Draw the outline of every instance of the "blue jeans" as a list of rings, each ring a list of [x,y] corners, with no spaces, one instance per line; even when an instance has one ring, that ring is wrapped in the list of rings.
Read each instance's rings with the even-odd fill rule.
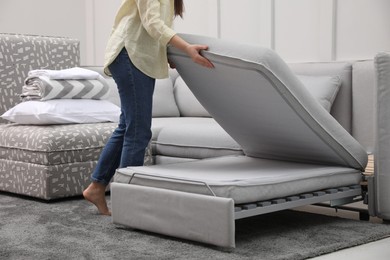
[[[109,69],[117,85],[121,103],[121,113],[118,125],[102,151],[96,167],[92,175],[92,180],[107,185],[115,173],[116,169],[129,166],[142,166],[144,161],[145,150],[151,138],[152,102],[155,80],[143,73],[134,66],[129,58],[127,52],[124,47],[110,66],[109,64]]]

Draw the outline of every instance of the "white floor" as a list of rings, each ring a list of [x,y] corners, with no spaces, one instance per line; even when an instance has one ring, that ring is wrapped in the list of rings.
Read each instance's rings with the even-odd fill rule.
[[[343,250],[338,251],[330,254],[314,258],[312,259],[319,260],[341,260],[345,259],[352,260],[370,260],[368,259],[377,260],[390,260],[390,238],[370,243],[355,247]]]
[[[312,259],[319,260],[345,260],[343,259],[352,260],[365,260],[369,259],[376,260],[390,260],[390,237],[385,239],[381,240],[359,246],[342,250],[329,254],[318,257]],[[310,212],[323,214],[333,216],[337,216],[345,218],[355,219],[359,219],[359,213],[351,211],[339,210],[337,212],[333,209],[314,206],[306,206],[304,207],[297,208],[297,210]],[[350,206],[361,208],[365,208],[366,206],[360,203],[355,203]],[[370,222],[379,223],[383,220],[376,218],[370,217]]]

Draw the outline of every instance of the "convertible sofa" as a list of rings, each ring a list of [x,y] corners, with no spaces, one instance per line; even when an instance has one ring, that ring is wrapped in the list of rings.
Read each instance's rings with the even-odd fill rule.
[[[210,48],[202,54],[216,65],[213,70],[196,65],[186,54],[172,47],[168,48],[170,59],[174,62],[181,77],[212,117],[242,148],[243,155],[228,155],[194,161],[124,168],[118,169],[111,190],[113,223],[134,228],[225,247],[235,247],[235,220],[309,204],[329,201],[333,207],[364,199],[368,201],[370,214],[389,219],[390,215],[388,157],[389,127],[388,98],[390,83],[390,55],[381,52],[375,59],[376,74],[372,62],[298,64],[288,66],[276,53],[269,49],[195,35],[180,35],[189,42],[206,44]],[[369,153],[373,151],[375,155],[375,176],[369,177],[368,194],[364,193],[361,188]],[[162,142],[159,135],[156,141],[156,148],[168,145],[167,141]],[[195,133],[199,129],[193,125],[181,132]],[[341,89],[337,92],[335,74],[342,83]],[[182,139],[180,132],[173,142],[177,147],[182,145],[176,142]],[[165,127],[159,133],[164,134]]]
[[[385,198],[389,197],[387,186],[388,141],[385,134],[389,130],[386,104],[388,84],[388,55],[383,53],[376,58],[377,67],[374,66],[374,60],[358,61],[302,63],[289,64],[290,68],[317,102],[355,139],[370,158],[376,153],[375,160],[376,168],[375,177],[361,177],[364,170],[364,160],[358,168],[358,174],[353,178],[355,183],[349,191],[351,197],[364,199],[368,202],[371,215],[390,219],[390,206]],[[0,190],[47,200],[80,195],[90,182],[90,175],[95,166],[102,148],[117,124],[106,122],[87,124],[22,125],[0,119]],[[153,111],[152,139],[146,153],[145,165],[183,165],[203,159],[231,156],[232,159],[249,153],[243,149],[242,142],[218,123],[198,100],[176,70],[171,70],[169,79],[157,80],[154,96]],[[8,34],[0,34],[0,114],[4,113],[22,101],[19,96],[28,71],[41,68],[57,70],[79,66],[79,41],[66,38]],[[108,100],[119,106],[119,100],[114,81],[110,78],[106,78],[112,90]],[[360,189],[360,180],[367,180],[371,187],[367,192]],[[85,67],[101,73],[102,67]],[[246,214],[244,209],[252,206],[239,206],[242,214]],[[310,197],[314,194],[309,192],[306,196]],[[247,142],[252,143],[250,137]]]

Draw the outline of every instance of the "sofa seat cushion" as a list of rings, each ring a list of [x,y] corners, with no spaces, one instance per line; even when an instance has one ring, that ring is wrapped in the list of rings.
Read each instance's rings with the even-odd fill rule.
[[[97,161],[102,148],[113,131],[117,124],[115,123],[97,123],[95,124],[81,124],[59,125],[32,126],[28,125],[8,124],[0,125],[0,159],[30,163],[44,165],[54,165],[79,162]]]
[[[186,117],[184,118],[168,118],[165,120],[159,120],[153,119],[153,127],[152,127],[154,134],[153,138],[154,155],[161,155],[174,157],[200,159],[228,155],[242,155],[243,153],[241,148],[213,118],[196,118]]]

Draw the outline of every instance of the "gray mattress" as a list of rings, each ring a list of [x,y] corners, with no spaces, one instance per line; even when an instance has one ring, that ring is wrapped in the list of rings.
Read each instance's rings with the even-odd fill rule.
[[[206,159],[189,162],[171,164],[124,168],[117,170],[114,182],[128,183],[133,173],[153,175],[157,175],[161,177],[176,178],[190,181],[182,181],[151,177],[142,175],[135,175],[131,183],[135,184],[210,195],[210,191],[203,185],[193,181],[205,182],[209,185],[216,195],[220,197],[233,198],[236,203],[244,203],[260,201],[341,186],[350,186],[359,184],[361,177],[359,170],[344,167],[297,163],[264,159],[253,158],[246,156],[225,156],[223,157]]]
[[[214,63],[215,69],[208,69],[195,64],[189,57],[173,47],[169,48],[169,57],[175,64],[180,75],[197,98],[210,114],[243,149],[245,155],[252,157],[301,162],[344,166],[363,170],[367,162],[367,153],[363,148],[313,97],[303,84],[282,59],[270,49],[230,42],[202,36],[181,34],[182,38],[191,43],[201,43],[209,46],[209,50],[203,54]]]

